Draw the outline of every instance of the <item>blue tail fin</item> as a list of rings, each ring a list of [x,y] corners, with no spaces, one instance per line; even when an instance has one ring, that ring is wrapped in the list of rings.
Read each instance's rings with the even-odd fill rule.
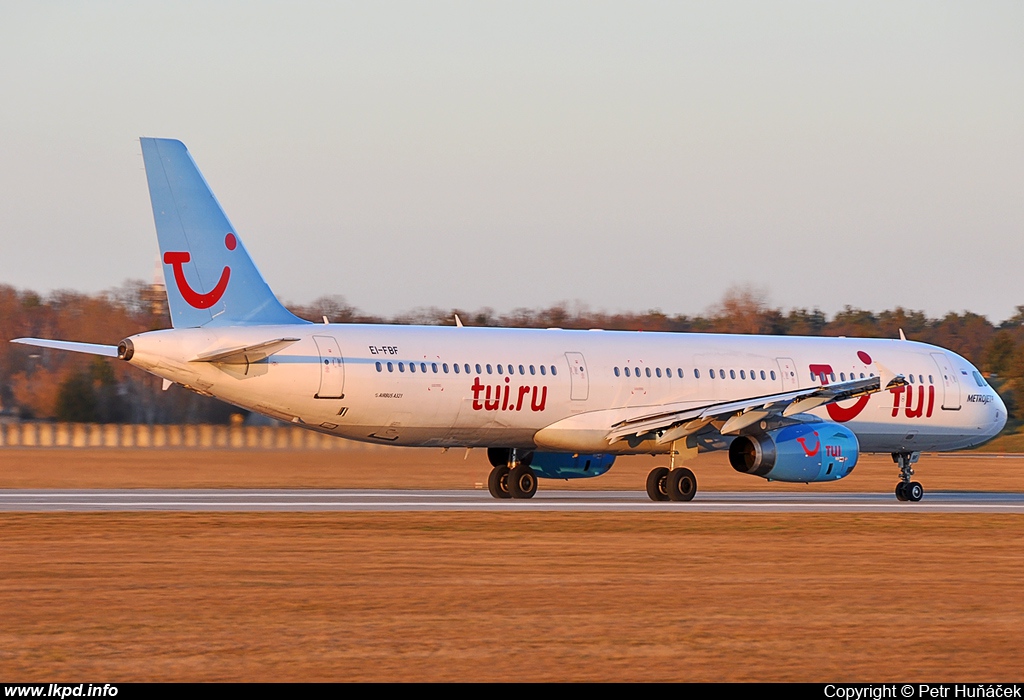
[[[179,140],[140,138],[156,227],[172,324],[175,328],[209,326],[306,323],[283,307],[265,282],[184,145]]]

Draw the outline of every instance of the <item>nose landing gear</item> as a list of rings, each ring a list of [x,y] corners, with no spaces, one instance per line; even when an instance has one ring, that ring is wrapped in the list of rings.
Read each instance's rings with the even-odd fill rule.
[[[893,461],[900,467],[900,481],[895,488],[895,494],[897,499],[902,502],[918,502],[922,500],[924,493],[923,487],[919,482],[911,481],[914,471],[911,465],[917,462],[920,456],[920,452],[905,452],[901,453],[892,453]]]

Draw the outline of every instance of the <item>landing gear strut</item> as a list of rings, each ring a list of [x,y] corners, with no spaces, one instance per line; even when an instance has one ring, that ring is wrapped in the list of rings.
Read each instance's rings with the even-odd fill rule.
[[[900,481],[895,488],[895,494],[897,499],[902,502],[919,502],[923,497],[924,493],[923,486],[918,482],[910,480],[914,473],[912,465],[918,461],[920,452],[909,452],[897,453],[893,452],[892,456],[893,460],[900,468]]]
[[[515,448],[510,449],[490,448],[488,452],[488,457],[493,467],[488,479],[488,489],[492,497],[499,499],[528,499],[533,497],[537,490],[537,477],[529,465],[521,461]]]

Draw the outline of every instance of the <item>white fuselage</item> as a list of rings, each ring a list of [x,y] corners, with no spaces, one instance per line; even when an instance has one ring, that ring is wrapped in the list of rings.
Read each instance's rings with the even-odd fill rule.
[[[409,446],[464,446],[511,447],[571,452],[660,453],[670,449],[651,440],[607,442],[608,431],[618,421],[656,411],[766,395],[807,387],[878,373],[880,366],[907,377],[911,384],[816,409],[812,415],[843,423],[855,433],[864,453],[962,449],[986,441],[1001,431],[1006,419],[1005,405],[972,365],[955,353],[925,344],[900,340],[521,329],[313,324],[307,325],[222,327],[158,331],[132,336],[133,363],[159,376],[239,406],[323,432],[355,440]],[[277,338],[298,338],[295,343],[259,362],[236,364],[194,361],[198,357],[226,348],[253,345]],[[725,447],[719,436],[703,448]]]

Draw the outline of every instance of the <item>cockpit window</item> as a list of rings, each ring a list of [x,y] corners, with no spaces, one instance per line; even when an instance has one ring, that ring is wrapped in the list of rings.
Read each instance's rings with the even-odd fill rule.
[[[976,369],[973,373],[974,378],[976,382],[979,387],[983,387],[987,386],[987,382],[979,372]]]

